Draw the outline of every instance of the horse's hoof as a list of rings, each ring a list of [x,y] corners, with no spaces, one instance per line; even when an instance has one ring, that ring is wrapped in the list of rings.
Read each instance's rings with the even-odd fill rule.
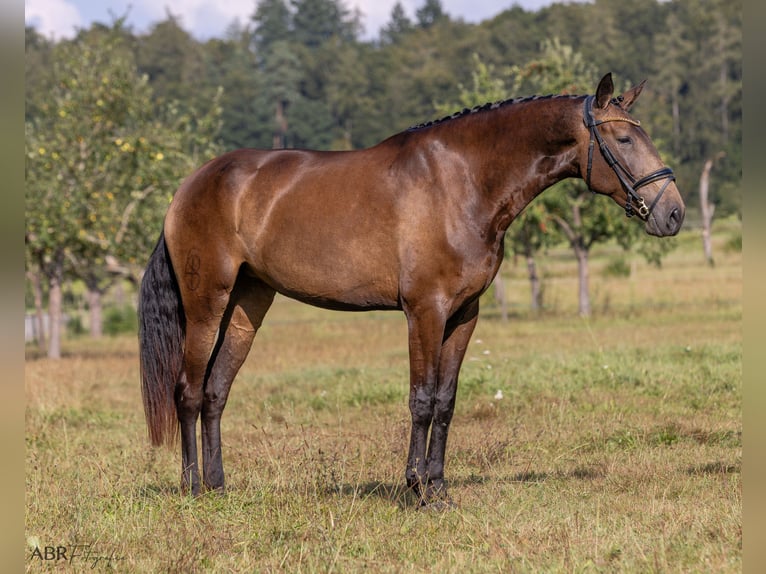
[[[438,512],[444,512],[450,510],[455,509],[456,505],[451,498],[445,488],[442,486],[438,488],[429,489],[419,502],[419,510],[424,510]]]
[[[422,501],[418,508],[419,511],[442,513],[456,509],[457,505],[449,498],[445,499],[439,499],[428,501]]]

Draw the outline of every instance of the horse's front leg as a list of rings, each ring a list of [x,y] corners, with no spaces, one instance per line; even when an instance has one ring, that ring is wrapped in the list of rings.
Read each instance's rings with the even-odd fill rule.
[[[428,502],[426,498],[428,491],[428,466],[426,449],[429,429],[433,419],[438,377],[439,360],[446,319],[443,312],[435,306],[422,306],[404,309],[408,319],[409,339],[410,379],[409,406],[412,424],[407,466],[405,475],[407,484],[420,498],[420,505],[424,505]]]
[[[452,504],[447,492],[444,477],[445,456],[448,433],[454,410],[459,373],[463,359],[478,318],[479,300],[475,300],[448,322],[440,354],[438,379],[427,459],[428,490],[425,497],[433,504],[448,506]]]

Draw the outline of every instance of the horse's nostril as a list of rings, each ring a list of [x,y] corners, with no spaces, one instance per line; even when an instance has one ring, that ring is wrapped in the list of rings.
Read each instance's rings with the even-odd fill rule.
[[[669,230],[678,231],[682,223],[682,216],[678,208],[674,208],[669,215],[668,222],[668,226]]]

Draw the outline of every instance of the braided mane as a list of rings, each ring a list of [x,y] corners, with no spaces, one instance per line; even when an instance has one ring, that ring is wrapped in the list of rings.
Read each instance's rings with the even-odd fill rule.
[[[456,119],[484,111],[494,110],[498,108],[531,101],[564,98],[569,99],[582,97],[577,95],[550,94],[542,96],[535,95],[508,99],[495,102],[491,102],[476,106],[472,108],[467,108],[447,116],[434,120],[415,125],[410,127],[405,131],[413,131],[442,124],[451,120]]]

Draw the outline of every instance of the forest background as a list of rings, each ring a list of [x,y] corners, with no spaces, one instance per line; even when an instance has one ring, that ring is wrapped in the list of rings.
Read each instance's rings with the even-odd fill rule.
[[[26,224],[27,304],[42,325],[44,306],[50,317],[48,356],[60,355],[60,318],[65,307],[88,307],[90,332],[97,337],[102,329],[101,300],[107,292],[138,282],[160,229],[165,210],[180,180],[208,158],[238,147],[348,149],[367,147],[410,126],[486,101],[533,94],[592,92],[600,76],[611,70],[620,89],[649,80],[635,112],[675,173],[688,207],[686,228],[701,225],[699,193],[701,175],[705,172],[716,217],[741,216],[742,48],[742,6],[733,0],[648,0],[555,4],[533,12],[514,6],[481,23],[472,24],[450,17],[438,0],[428,0],[411,16],[398,3],[377,39],[362,41],[359,17],[338,0],[264,0],[255,5],[247,25],[232,24],[223,38],[196,41],[171,13],[143,34],[135,34],[122,17],[81,30],[72,40],[52,41],[26,28]],[[535,251],[561,242],[587,247],[595,241],[636,239],[639,225],[626,226],[617,213],[606,218],[580,183],[565,182],[565,192],[528,210],[527,220],[513,224],[508,249],[533,260]],[[670,242],[649,255],[658,263]]]

